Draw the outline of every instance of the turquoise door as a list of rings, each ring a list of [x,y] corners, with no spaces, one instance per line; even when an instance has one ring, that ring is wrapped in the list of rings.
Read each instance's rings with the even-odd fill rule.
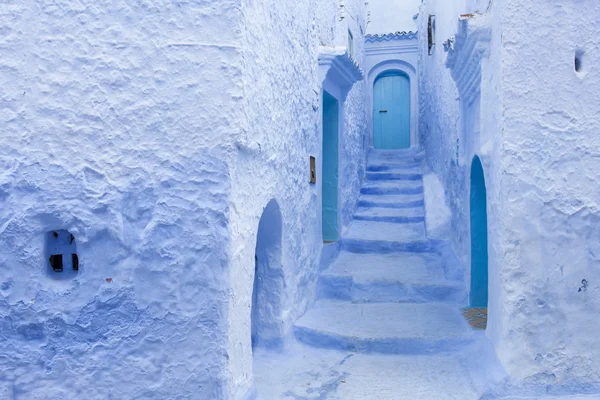
[[[336,99],[328,93],[324,91],[323,100],[323,149],[322,172],[322,218],[323,240],[327,242],[338,240],[338,142],[339,105]]]
[[[482,308],[486,308],[488,304],[488,243],[487,220],[487,201],[486,188],[483,168],[479,158],[475,157],[472,163],[471,174],[470,215],[471,241],[471,280],[470,301],[471,307]]]
[[[374,148],[379,149],[402,149],[410,147],[410,81],[407,75],[397,72],[388,72],[379,76],[376,80],[374,86],[373,102],[374,106],[373,114]]]

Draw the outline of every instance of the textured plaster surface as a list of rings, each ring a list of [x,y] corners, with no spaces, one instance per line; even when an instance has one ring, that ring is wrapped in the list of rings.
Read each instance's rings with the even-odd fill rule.
[[[345,2],[345,17],[342,21],[338,1],[303,0],[297,1],[249,1],[244,1],[244,99],[243,103],[244,131],[238,143],[231,175],[231,231],[232,237],[230,277],[232,285],[228,331],[229,381],[233,399],[241,398],[252,385],[252,350],[250,346],[250,313],[254,275],[254,254],[259,218],[270,199],[276,199],[281,209],[283,223],[282,264],[283,289],[273,309],[280,310],[273,317],[280,321],[279,331],[271,338],[277,340],[288,332],[292,324],[315,298],[320,255],[323,245],[321,231],[321,114],[322,82],[319,77],[319,47],[342,47],[347,45],[348,29],[352,30],[355,44],[354,55],[360,65],[363,61],[363,33],[366,25],[364,2],[356,0]],[[343,117],[339,138],[340,163],[339,168],[339,212],[342,231],[351,223],[365,166],[365,85],[360,81],[352,88],[342,107]],[[317,185],[309,184],[309,156],[316,156]]]
[[[594,89],[600,85],[600,45],[596,33],[599,27],[600,5],[594,1],[548,4],[541,1],[512,1],[505,1],[501,22],[511,34],[503,40],[502,67],[503,93],[502,202],[504,229],[500,232],[501,246],[504,256],[500,279],[501,296],[503,300],[502,343],[498,352],[510,373],[520,378],[547,383],[600,381],[600,349],[598,345],[597,322],[588,318],[600,312],[600,159],[599,119],[600,93]],[[578,50],[585,52],[582,72],[576,73],[573,59]],[[550,34],[554,38],[551,46],[544,45]],[[589,283],[586,289],[582,283],[584,279]],[[529,22],[535,13],[535,23]]]
[[[598,312],[600,288],[593,283],[598,279],[598,197],[598,153],[600,146],[595,134],[599,127],[595,116],[600,105],[600,95],[590,88],[598,85],[600,76],[591,65],[597,64],[598,43],[592,31],[596,29],[600,7],[597,3],[553,4],[532,0],[525,2],[508,0],[492,2],[423,2],[421,15],[436,14],[436,47],[433,55],[427,56],[425,45],[421,51],[421,139],[427,152],[428,165],[444,185],[448,204],[452,212],[453,248],[460,261],[469,269],[469,168],[473,156],[478,155],[482,160],[487,187],[488,213],[490,293],[488,334],[494,343],[499,357],[511,378],[532,385],[570,385],[576,392],[580,383],[593,384],[599,381],[600,359],[595,331],[597,324],[588,318]],[[444,64],[443,41],[457,33],[457,14],[489,11],[487,15],[466,17],[475,21],[487,18],[492,31],[489,53],[480,63],[481,78],[468,87],[456,86]],[[575,72],[575,55],[584,51],[582,72]],[[420,40],[425,43],[426,17],[419,21]],[[472,97],[473,103],[467,104],[459,100]],[[481,90],[474,96],[473,87]],[[548,46],[548,37],[555,38]]]
[[[348,28],[354,32],[356,61],[361,62],[365,18],[364,1],[348,1],[343,21],[336,1],[305,0],[294,2],[222,0],[157,3],[153,1],[58,2],[54,1],[4,1],[0,15],[5,30],[0,41],[0,119],[3,124],[3,145],[0,154],[0,263],[4,269],[0,283],[0,361],[3,398],[44,399],[76,397],[105,398],[243,398],[252,385],[250,315],[254,270],[254,257],[259,217],[271,198],[280,204],[283,219],[282,268],[285,291],[279,299],[279,334],[284,334],[314,296],[321,243],[319,189],[309,184],[309,155],[320,157],[320,83],[317,70],[319,46],[346,46]],[[364,168],[365,125],[364,84],[357,84],[345,101],[340,150],[346,160],[340,167],[341,227],[350,225]],[[63,282],[47,275],[43,241],[47,230],[66,229],[75,235],[81,266],[77,278]]]
[[[122,1],[8,1],[0,7],[0,117],[2,124],[2,147],[0,151],[0,349],[1,399],[110,399],[225,398],[227,385],[227,271],[229,247],[228,198],[230,190],[228,157],[233,139],[241,130],[242,108],[242,17],[239,0],[201,0],[186,2]],[[69,281],[47,273],[43,244],[46,231],[65,228],[74,235],[81,264],[78,276]]]

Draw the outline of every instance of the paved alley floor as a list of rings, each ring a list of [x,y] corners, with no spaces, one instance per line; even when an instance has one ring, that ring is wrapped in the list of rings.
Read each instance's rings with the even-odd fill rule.
[[[475,400],[479,399],[470,379],[467,369],[456,355],[448,354],[420,355],[403,355],[365,354],[313,348],[294,341],[282,352],[263,349],[258,349],[255,353],[255,376],[258,395],[257,400],[363,400],[367,399],[388,400]]]

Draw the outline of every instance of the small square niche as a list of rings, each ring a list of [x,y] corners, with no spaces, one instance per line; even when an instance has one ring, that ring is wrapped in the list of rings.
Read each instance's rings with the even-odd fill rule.
[[[68,230],[54,230],[46,233],[45,244],[45,248],[47,270],[49,275],[57,279],[70,279],[76,277],[79,271],[79,258],[77,253],[75,237]]]

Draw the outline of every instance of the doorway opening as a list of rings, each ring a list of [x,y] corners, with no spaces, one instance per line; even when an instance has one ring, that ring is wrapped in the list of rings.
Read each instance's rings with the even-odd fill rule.
[[[259,223],[255,255],[255,272],[252,296],[251,321],[251,335],[253,348],[260,344],[277,339],[281,336],[281,300],[285,291],[282,258],[282,219],[280,209],[277,201],[273,199],[268,204],[264,210]]]
[[[410,137],[411,123],[410,119],[411,109],[410,77],[401,71],[386,71],[378,76],[374,82],[373,93],[373,144],[375,149],[405,149],[410,147]]]
[[[479,157],[475,156],[473,160],[471,168],[470,217],[471,239],[471,276],[470,299],[470,306],[474,308],[487,308],[488,304],[488,241],[487,218],[487,207],[486,186],[483,168]]]
[[[323,95],[323,145],[322,168],[322,219],[323,241],[326,242],[338,241],[338,155],[339,133],[339,101],[334,97],[324,90]]]

